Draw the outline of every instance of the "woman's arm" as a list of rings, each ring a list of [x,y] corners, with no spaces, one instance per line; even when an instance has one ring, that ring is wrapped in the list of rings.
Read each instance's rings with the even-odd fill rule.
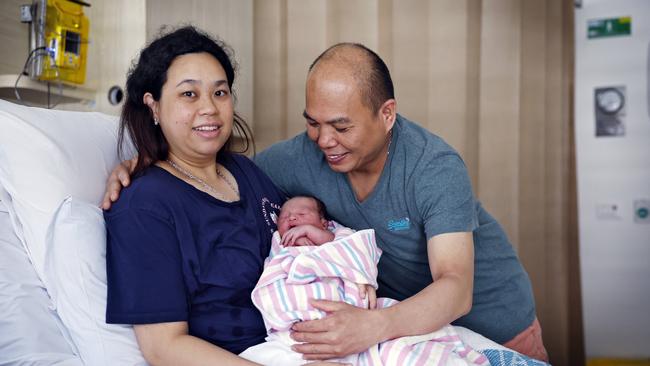
[[[161,365],[184,365],[188,366],[197,365],[243,365],[259,365],[242,358],[199,338],[189,335],[187,322],[170,322],[153,324],[133,325],[138,343],[143,354],[148,363],[154,366]]]

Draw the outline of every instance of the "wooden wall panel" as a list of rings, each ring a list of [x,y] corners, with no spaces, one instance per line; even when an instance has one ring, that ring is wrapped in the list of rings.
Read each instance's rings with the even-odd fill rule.
[[[379,8],[377,0],[359,0],[355,1],[341,0],[333,0],[327,2],[327,14],[328,18],[327,29],[327,46],[342,42],[356,42],[361,43],[374,50],[378,48],[378,20]]]
[[[479,178],[478,195],[484,204],[503,226],[516,247],[519,245],[519,215],[517,203],[519,194],[518,178],[519,174],[518,158],[519,154],[520,80],[520,33],[521,25],[519,0],[504,0],[482,2],[480,85],[479,142]]]
[[[547,119],[545,98],[546,78],[546,8],[543,2],[532,0],[521,1],[522,12],[522,22],[527,26],[522,28],[521,43],[521,77],[519,130],[520,134],[518,162],[519,166],[519,196],[517,209],[519,220],[519,242],[527,244],[519,247],[519,255],[534,282],[540,284],[534,288],[536,298],[543,298],[546,284],[543,280],[546,267],[546,228],[545,215],[546,187],[544,178],[546,173],[545,153],[546,141],[545,136]],[[545,303],[540,303],[540,312],[544,313]]]
[[[466,33],[467,37],[466,42],[466,68],[465,89],[466,93],[465,98],[465,119],[466,132],[463,153],[463,158],[468,168],[469,172],[475,192],[478,193],[479,181],[478,167],[480,159],[479,154],[479,133],[480,99],[480,75],[482,11],[480,1],[467,1]]]
[[[429,129],[443,138],[459,152],[466,162],[471,162],[468,166],[470,173],[474,178],[478,175],[471,170],[476,168],[475,155],[468,152],[475,150],[473,146],[476,142],[471,140],[467,136],[475,136],[477,126],[469,118],[479,105],[475,93],[471,99],[469,88],[476,88],[479,84],[473,85],[469,83],[468,79],[473,78],[477,82],[477,73],[471,74],[467,71],[473,61],[468,57],[470,30],[468,26],[471,14],[468,10],[468,1],[448,0],[437,0],[432,2],[429,11],[429,59],[428,90],[429,98],[428,103]]]
[[[87,79],[86,87],[96,90],[95,102],[94,106],[87,106],[86,109],[91,109],[114,115],[120,115],[122,104],[114,106],[108,102],[108,90],[115,85],[125,88],[126,75],[131,63],[138,55],[146,39],[145,1],[114,0],[109,2],[103,1],[93,2],[91,8],[84,8],[90,20],[90,40],[88,56]]]
[[[392,10],[393,6],[393,0],[378,0],[377,11],[377,27],[378,25],[377,34],[378,44],[375,50],[383,59],[392,74],[393,58],[393,14]]]
[[[574,365],[585,365],[585,356],[583,332],[579,258],[578,260],[575,167],[574,163],[572,90],[573,78],[573,8],[571,3],[554,1],[546,4],[546,50],[545,127],[546,150],[544,154],[545,162],[545,236],[547,240],[545,244],[546,256],[544,277],[536,279],[540,283],[545,284],[543,297],[550,300],[544,304],[543,311],[540,315],[549,326],[545,336],[549,350],[553,350],[555,364]],[[566,280],[557,281],[558,277]]]
[[[254,61],[254,101],[255,123],[254,136],[258,151],[288,136],[287,127],[287,52],[286,44],[287,40],[287,0],[271,0],[267,1],[255,1],[254,6]]]
[[[29,24],[20,22],[20,5],[28,3],[26,0],[4,0],[0,2],[0,43],[2,46],[3,56],[0,60],[0,74],[18,74],[20,73],[29,53]]]
[[[404,0],[393,3],[393,31],[392,74],[395,87],[395,92],[398,112],[410,119],[419,123],[423,126],[429,128],[430,119],[428,105],[430,100],[428,75],[429,71],[430,53],[428,48],[429,40],[429,1]]]
[[[305,1],[301,0],[288,0],[287,15],[287,64],[288,76],[287,85],[288,89],[287,100],[287,132],[290,137],[305,130],[305,121],[302,115],[305,107],[305,84],[308,68],[313,61],[327,47],[327,3],[322,1],[314,0]]]

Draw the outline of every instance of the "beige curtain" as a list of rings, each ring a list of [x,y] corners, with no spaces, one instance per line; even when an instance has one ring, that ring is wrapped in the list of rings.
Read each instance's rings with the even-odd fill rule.
[[[546,342],[553,365],[584,365],[584,354],[578,260],[576,199],[572,128],[573,32],[573,0],[190,0],[179,2],[174,0],[120,1],[90,7],[95,45],[91,51],[97,67],[89,71],[88,85],[98,89],[98,106],[103,112],[118,113],[104,101],[107,86],[121,84],[129,62],[143,43],[143,31],[149,39],[162,24],[193,23],[226,40],[234,47],[242,71],[238,84],[238,108],[254,127],[258,150],[303,130],[304,84],[308,65],[328,46],[341,41],[361,42],[375,50],[386,60],[394,78],[399,112],[446,139],[462,154],[469,169],[477,196],[505,227],[531,277]],[[0,71],[13,74],[23,65],[27,34],[14,15],[5,17],[26,1],[1,1],[0,10],[0,39],[13,51],[0,61]]]
[[[477,196],[505,227],[532,279],[546,345],[554,365],[584,365],[577,241],[572,125],[573,35],[573,4],[565,0],[329,0],[264,0],[253,3],[254,102],[255,134],[259,149],[303,131],[304,83],[308,66],[319,53],[332,44],[343,41],[361,42],[375,50],[387,61],[395,83],[399,112],[446,139],[462,154],[469,169]]]

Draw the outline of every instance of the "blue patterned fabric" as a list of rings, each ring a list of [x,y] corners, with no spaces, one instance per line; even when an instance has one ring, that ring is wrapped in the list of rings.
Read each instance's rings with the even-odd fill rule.
[[[549,364],[526,356],[513,351],[505,350],[490,349],[486,349],[481,351],[488,359],[492,366],[550,366]]]

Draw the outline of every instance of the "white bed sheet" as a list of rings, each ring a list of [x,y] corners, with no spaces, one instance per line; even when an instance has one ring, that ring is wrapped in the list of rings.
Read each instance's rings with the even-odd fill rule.
[[[63,324],[52,307],[51,301],[28,258],[23,246],[15,234],[7,209],[0,200],[0,366],[11,365],[48,365],[83,366],[82,361],[78,356]],[[476,350],[482,351],[486,350],[506,352],[508,357],[512,357],[510,350],[474,332],[462,327],[455,327],[463,342]]]
[[[64,336],[65,329],[55,312],[49,308],[49,298],[27,256],[23,246],[14,233],[9,214],[0,200],[0,365],[55,365],[78,366],[83,365]]]

